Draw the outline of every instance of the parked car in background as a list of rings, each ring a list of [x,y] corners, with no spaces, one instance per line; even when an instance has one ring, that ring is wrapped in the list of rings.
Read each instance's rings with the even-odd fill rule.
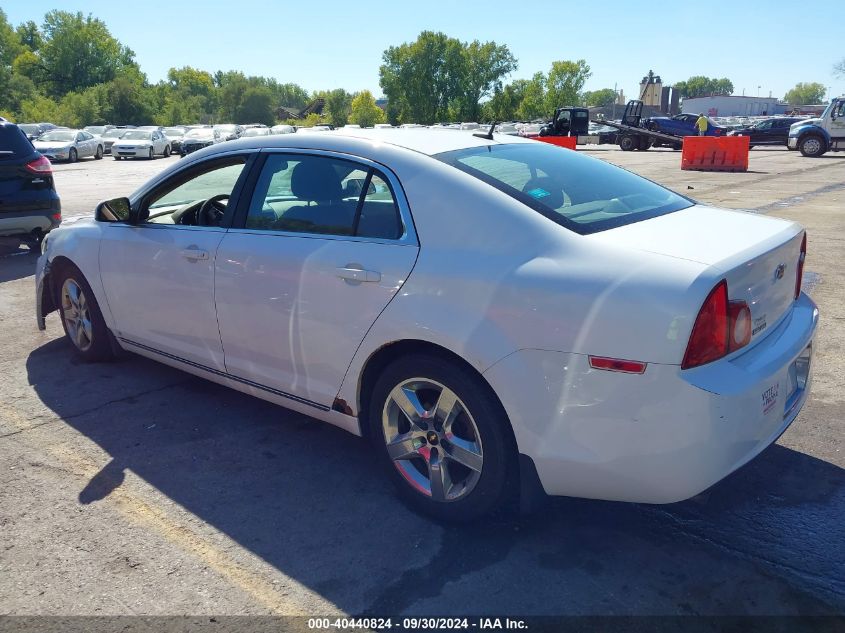
[[[270,130],[272,134],[284,134],[295,133],[296,129],[290,125],[283,124],[279,125],[271,126]]]
[[[0,122],[0,237],[6,238],[4,242],[23,240],[35,245],[52,229],[58,227],[61,221],[61,203],[54,184],[51,163],[35,149],[23,130],[13,123]]]
[[[234,124],[217,124],[212,127],[217,130],[223,140],[233,140],[239,138],[245,129],[240,125]]]
[[[180,126],[164,127],[163,132],[169,141],[171,146],[171,153],[179,153],[181,150],[181,146],[182,140],[187,131],[187,128]]]
[[[17,125],[25,134],[30,141],[34,140],[57,126],[51,124],[39,123],[23,123]]]
[[[102,142],[105,154],[111,154],[113,143],[129,130],[126,128],[118,128],[116,127],[104,132],[100,138]]]
[[[444,520],[469,521],[514,503],[520,494],[548,494],[642,503],[671,503],[697,495],[757,456],[791,425],[809,396],[818,308],[800,288],[807,235],[797,222],[702,205],[606,162],[531,139],[416,130],[357,130],[243,139],[198,152],[163,171],[132,194],[99,204],[94,216],[52,233],[36,266],[37,323],[45,330],[45,314],[57,310],[73,352],[83,361],[108,360],[115,345],[369,438],[382,471],[410,506]],[[108,368],[117,381],[130,379],[125,366]],[[757,491],[761,496],[778,491],[762,480]]]
[[[116,128],[112,125],[90,125],[83,128],[83,130],[91,134],[96,137],[101,137],[107,131]]]
[[[801,120],[799,117],[775,117],[761,120],[749,126],[742,127],[728,132],[729,136],[749,136],[749,148],[759,145],[787,145],[789,133],[789,129],[792,124]]]
[[[695,124],[700,115],[683,113],[670,117],[651,117],[644,120],[643,125],[650,130],[679,137],[699,135]],[[727,135],[728,129],[717,124],[707,116],[708,124],[706,135],[711,136],[723,136]]]
[[[207,127],[202,127],[189,130],[182,139],[180,150],[180,155],[184,156],[198,150],[211,145],[223,142],[226,140],[218,129]]]
[[[126,131],[112,146],[112,154],[116,161],[125,158],[144,158],[152,160],[156,154],[168,157],[171,152],[171,145],[166,136],[159,129],[145,129],[140,128]]]
[[[241,138],[267,136],[271,135],[272,133],[270,129],[265,127],[253,127],[245,130],[241,136]]]
[[[92,157],[98,160],[102,158],[104,153],[104,147],[102,141],[91,134],[82,130],[56,128],[43,134],[33,142],[34,147],[50,160],[62,160],[75,163],[79,158]]]

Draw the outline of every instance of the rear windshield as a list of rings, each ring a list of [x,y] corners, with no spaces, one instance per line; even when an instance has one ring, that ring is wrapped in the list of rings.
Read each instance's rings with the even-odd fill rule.
[[[600,160],[580,155],[576,152],[539,142],[482,146],[438,154],[434,157],[491,185],[559,224],[580,234],[588,234],[621,226],[693,206],[691,201],[639,176]]]
[[[23,132],[19,129],[17,125],[9,123],[0,123],[0,161],[26,157],[34,153],[34,148]]]

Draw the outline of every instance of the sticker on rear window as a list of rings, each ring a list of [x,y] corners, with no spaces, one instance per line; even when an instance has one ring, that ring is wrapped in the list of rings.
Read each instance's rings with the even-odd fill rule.
[[[541,188],[536,188],[527,192],[528,194],[537,199],[541,199],[550,195],[552,195],[547,191]]]

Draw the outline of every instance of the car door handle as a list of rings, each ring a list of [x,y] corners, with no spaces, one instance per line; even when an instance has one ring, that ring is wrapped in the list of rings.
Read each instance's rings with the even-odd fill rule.
[[[379,282],[381,279],[381,273],[347,266],[348,267],[340,267],[336,268],[336,272],[339,277],[346,280],[361,282]]]
[[[189,247],[181,251],[181,255],[187,259],[196,260],[206,260],[210,257],[208,251],[202,250],[195,247]]]

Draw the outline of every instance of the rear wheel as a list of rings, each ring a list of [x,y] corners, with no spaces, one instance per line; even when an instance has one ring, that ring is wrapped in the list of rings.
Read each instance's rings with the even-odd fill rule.
[[[637,148],[638,144],[638,141],[636,137],[628,135],[621,137],[619,144],[620,148],[624,151],[631,151]]]
[[[106,360],[113,356],[108,328],[105,323],[93,292],[81,272],[74,265],[66,265],[59,272],[57,279],[59,313],[65,333],[79,355],[85,360],[90,362]]]
[[[806,136],[798,142],[798,149],[804,157],[817,157],[822,155],[826,150],[824,140],[818,136],[814,135]]]
[[[368,416],[370,436],[391,478],[403,499],[416,510],[444,521],[465,522],[479,518],[505,506],[517,490],[518,476],[517,452],[507,416],[487,384],[471,371],[447,359],[425,354],[416,354],[397,359],[385,369],[373,389]]]

